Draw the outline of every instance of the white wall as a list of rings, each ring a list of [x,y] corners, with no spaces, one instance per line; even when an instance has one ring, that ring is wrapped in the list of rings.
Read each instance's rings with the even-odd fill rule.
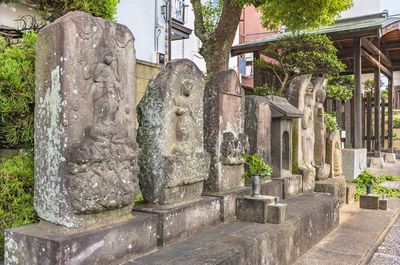
[[[351,17],[360,16],[376,13],[382,12],[382,9],[381,0],[353,0],[354,6],[350,9],[341,13],[341,18],[347,18]]]
[[[31,15],[41,21],[41,17],[36,10],[33,9],[33,8],[23,4],[15,3],[8,3],[10,4],[1,3],[0,6],[0,25],[2,25],[10,27],[19,29],[21,25],[17,22],[14,20],[21,16],[27,15]]]

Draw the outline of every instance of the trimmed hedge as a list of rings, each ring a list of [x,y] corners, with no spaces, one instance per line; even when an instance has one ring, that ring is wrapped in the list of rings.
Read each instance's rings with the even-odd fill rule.
[[[4,260],[4,229],[26,225],[33,223],[38,221],[38,217],[34,209],[33,203],[34,185],[34,167],[33,150],[21,150],[19,154],[15,155],[10,155],[0,158],[0,208],[0,260]]]

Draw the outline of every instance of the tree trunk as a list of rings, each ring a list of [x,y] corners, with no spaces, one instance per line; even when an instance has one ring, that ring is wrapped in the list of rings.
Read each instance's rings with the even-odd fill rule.
[[[231,4],[231,0],[224,0],[222,12],[220,19],[216,28],[212,33],[206,32],[203,22],[203,18],[201,8],[201,0],[191,0],[195,17],[195,34],[202,42],[202,46],[199,51],[206,63],[207,77],[208,78],[219,72],[227,70],[229,66],[230,52],[234,38],[235,37],[241,14],[242,10],[241,6],[234,6]]]

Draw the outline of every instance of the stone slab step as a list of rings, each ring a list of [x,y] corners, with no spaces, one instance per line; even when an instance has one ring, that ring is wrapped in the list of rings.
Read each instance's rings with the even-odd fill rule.
[[[282,224],[263,224],[238,221],[220,225],[208,231],[196,235],[188,239],[167,246],[125,264],[126,265],[175,264],[227,264],[231,265],[240,264],[291,264],[326,235],[330,233],[338,225],[339,217],[339,205],[336,197],[321,193],[307,193],[285,200],[288,205],[287,218]]]
[[[388,210],[375,210],[359,209],[355,212],[335,230],[316,245],[296,262],[295,265],[307,265],[311,264],[326,265],[351,265],[366,264],[379,243],[379,239],[385,231],[388,225],[400,213],[400,199],[389,198],[389,206]],[[387,263],[372,263],[375,264],[385,264]],[[360,202],[354,202],[355,205]],[[377,257],[377,259],[382,257]]]

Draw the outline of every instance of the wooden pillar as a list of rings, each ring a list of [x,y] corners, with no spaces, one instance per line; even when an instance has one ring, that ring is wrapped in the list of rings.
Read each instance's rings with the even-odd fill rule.
[[[381,142],[380,116],[380,68],[376,66],[374,73],[374,121],[375,141],[375,156],[379,157],[380,155],[381,147],[380,140]],[[380,61],[379,58],[379,54],[376,60]],[[378,44],[380,43],[379,38],[378,40]]]
[[[362,148],[362,124],[361,113],[362,115],[361,100],[362,97],[361,92],[361,39],[358,37],[353,39],[354,47],[353,51],[354,55],[354,122],[355,120],[354,129],[355,141],[353,147],[356,148]]]
[[[393,71],[392,73],[392,77],[388,77],[388,152],[392,153],[393,151]]]
[[[352,147],[351,143],[351,134],[352,136],[351,127],[351,105],[350,100],[349,100],[345,102],[345,129],[346,133],[345,146],[346,148],[350,148]]]
[[[373,93],[369,92],[367,94],[367,132],[367,150],[368,152],[371,151],[372,130],[372,94]]]
[[[363,148],[366,148],[366,99],[363,95],[362,102],[362,138],[362,144]]]
[[[381,99],[381,126],[380,124],[381,130],[381,142],[380,140],[381,149],[384,149],[385,135],[385,118],[386,100],[382,98]]]
[[[256,66],[253,64],[254,69],[253,80],[253,87],[263,86],[262,80],[261,71],[260,67]],[[260,58],[260,51],[257,51],[253,52],[253,54],[254,59],[252,60],[259,60]]]
[[[336,120],[338,124],[340,129],[343,129],[342,122],[341,123],[342,112],[341,101],[339,100],[335,100],[336,112]],[[346,136],[347,138],[347,135]]]
[[[327,112],[328,114],[332,114],[332,99],[327,99],[326,103],[327,101]]]

